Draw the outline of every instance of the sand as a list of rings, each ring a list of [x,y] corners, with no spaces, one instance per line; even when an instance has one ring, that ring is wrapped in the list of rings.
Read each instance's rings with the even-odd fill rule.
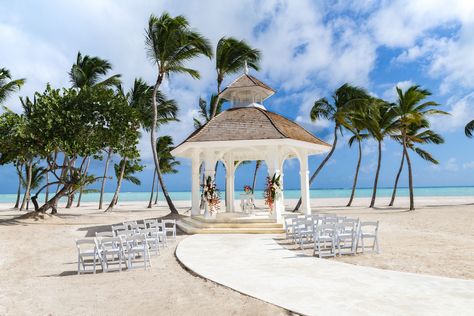
[[[11,220],[20,212],[8,209],[11,205],[0,204],[0,315],[26,315],[143,314],[191,315],[284,315],[287,311],[192,275],[181,267],[174,256],[175,242],[159,256],[152,257],[152,269],[148,271],[138,270],[91,275],[76,275],[76,251],[73,239],[94,235],[95,231],[108,230],[109,225],[127,220],[159,217],[167,214],[166,207],[160,206],[150,210],[144,208],[147,202],[125,202],[109,215],[97,210],[87,202],[84,207],[67,210],[60,208],[59,216],[38,220]],[[369,209],[365,207],[368,203],[368,199],[358,199],[354,207],[349,209],[342,206],[346,201],[342,199],[322,199],[311,201],[316,212],[346,214],[366,220],[380,220],[381,255],[367,254],[334,259],[349,263],[396,270],[468,279],[474,278],[474,198],[418,198],[416,212],[406,212],[407,199],[400,200],[401,207]],[[177,202],[181,213],[185,213],[190,202]],[[386,199],[380,199],[378,205],[386,205]],[[286,203],[289,207],[295,202],[287,199]],[[187,237],[180,234],[178,241]]]

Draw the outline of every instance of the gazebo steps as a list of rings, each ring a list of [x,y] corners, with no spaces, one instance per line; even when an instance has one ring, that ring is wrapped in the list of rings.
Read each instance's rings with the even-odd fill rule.
[[[280,234],[285,232],[282,224],[274,223],[276,222],[268,223],[265,222],[261,223],[249,222],[245,223],[217,222],[212,223],[200,221],[193,218],[183,218],[176,223],[182,231],[189,234]]]

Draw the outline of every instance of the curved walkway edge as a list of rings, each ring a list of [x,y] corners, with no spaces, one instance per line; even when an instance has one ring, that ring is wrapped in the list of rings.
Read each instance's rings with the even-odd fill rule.
[[[288,250],[277,244],[275,240],[276,235],[193,235],[181,241],[176,250],[176,256],[182,264],[198,275],[248,295],[301,314],[312,315],[334,314],[341,315],[472,315],[474,303],[474,281],[401,272],[358,266],[305,256]]]

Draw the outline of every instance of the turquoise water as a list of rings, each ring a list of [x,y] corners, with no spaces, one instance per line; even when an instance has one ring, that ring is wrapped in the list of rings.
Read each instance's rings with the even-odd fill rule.
[[[418,187],[414,189],[415,196],[474,196],[474,187]],[[310,194],[311,198],[349,198],[351,191],[350,189],[311,189]],[[124,192],[120,194],[120,201],[145,201],[149,199],[150,192]],[[191,192],[169,192],[173,200],[191,200]],[[0,203],[14,203],[16,196],[15,194],[0,194]],[[370,197],[372,193],[372,188],[362,188],[356,190],[356,197]],[[99,200],[99,193],[90,193],[83,195],[82,201],[87,202],[94,202]],[[379,188],[377,191],[377,197],[384,197],[391,196],[392,188]],[[300,190],[284,190],[285,198],[299,198],[300,194]],[[397,196],[408,196],[408,188],[399,188],[397,192]],[[105,193],[105,201],[110,201],[114,193]],[[263,198],[263,191],[256,191],[255,198]],[[241,191],[235,191],[235,197],[238,198]],[[43,200],[44,196],[40,194],[39,201]],[[164,199],[160,192],[159,200]],[[224,197],[225,192],[221,191],[221,196]]]

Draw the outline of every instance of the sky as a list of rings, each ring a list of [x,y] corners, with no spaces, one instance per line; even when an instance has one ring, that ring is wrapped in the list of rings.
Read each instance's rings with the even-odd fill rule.
[[[48,82],[54,87],[70,87],[67,74],[78,52],[107,59],[113,64],[113,73],[121,73],[125,87],[130,87],[135,77],[141,77],[151,84],[156,80],[156,68],[145,55],[145,29],[150,14],[159,15],[166,11],[173,15],[184,15],[193,27],[209,39],[214,47],[222,36],[230,36],[243,39],[262,52],[261,69],[250,73],[275,89],[277,93],[265,102],[265,107],[297,122],[323,140],[331,142],[333,124],[324,120],[310,122],[309,112],[315,100],[330,96],[335,89],[346,82],[366,88],[373,95],[389,100],[395,100],[395,85],[404,89],[416,83],[432,92],[430,99],[441,104],[440,108],[452,114],[431,120],[431,128],[444,136],[446,144],[425,146],[441,163],[435,166],[412,154],[415,186],[453,186],[474,185],[474,140],[464,136],[464,125],[474,117],[474,1],[467,0],[321,1],[234,1],[230,0],[210,1],[147,1],[88,0],[82,1],[14,1],[0,0],[0,67],[7,67],[15,78],[26,78],[27,82],[19,93],[8,99],[5,105],[16,111],[21,111],[18,96],[32,96],[35,91],[42,91]],[[159,130],[159,135],[171,135],[177,144],[193,131],[192,119],[196,116],[199,96],[208,99],[216,90],[214,59],[196,58],[188,63],[189,67],[199,70],[202,79],[198,80],[182,75],[173,75],[163,84],[163,93],[179,102],[179,122],[170,124]],[[346,188],[351,186],[357,159],[357,150],[348,146],[349,133],[344,133],[333,156],[311,188]],[[401,158],[401,146],[387,139],[383,145],[382,165],[379,183],[383,187],[392,186]],[[124,183],[122,191],[145,191],[150,189],[153,167],[148,135],[143,133],[140,149],[145,171],[139,174],[143,186]],[[364,145],[359,187],[372,186],[377,160],[375,141],[367,141]],[[190,189],[190,162],[182,159],[178,174],[164,177],[170,191],[186,191]],[[0,193],[15,193],[17,184],[15,172],[11,166],[0,166]],[[284,165],[285,189],[299,189],[299,161],[289,159]],[[239,168],[236,174],[236,189],[251,183],[254,163],[250,163]],[[93,161],[91,173],[102,174],[103,162]],[[265,167],[259,171],[257,187],[262,188],[266,171]],[[323,156],[310,157],[310,166],[314,171]],[[223,186],[224,170],[218,169],[218,185]],[[408,184],[405,170],[401,180],[402,187]],[[108,181],[107,190],[112,192],[116,183]],[[236,75],[225,79],[224,85],[234,80]]]

